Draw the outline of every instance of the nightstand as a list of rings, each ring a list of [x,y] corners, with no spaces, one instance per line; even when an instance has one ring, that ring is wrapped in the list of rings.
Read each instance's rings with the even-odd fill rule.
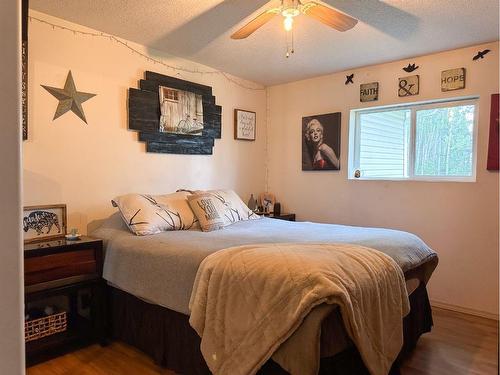
[[[102,278],[103,254],[103,241],[83,236],[78,241],[69,241],[65,239],[26,244],[24,248],[25,309],[28,318],[25,322],[26,350],[26,365],[31,365],[95,342],[105,343],[106,335],[106,327],[105,284]],[[54,311],[47,316],[43,311],[48,305]]]
[[[257,213],[260,215],[264,215],[265,217],[282,220],[289,221],[296,221],[296,215],[291,213],[282,213],[279,215],[271,214]]]

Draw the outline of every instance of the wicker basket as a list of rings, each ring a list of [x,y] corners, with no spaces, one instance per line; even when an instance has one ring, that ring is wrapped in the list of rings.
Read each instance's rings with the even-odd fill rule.
[[[25,321],[25,341],[27,342],[35,340],[58,333],[66,331],[67,327],[67,312],[61,312],[41,318],[27,321]]]

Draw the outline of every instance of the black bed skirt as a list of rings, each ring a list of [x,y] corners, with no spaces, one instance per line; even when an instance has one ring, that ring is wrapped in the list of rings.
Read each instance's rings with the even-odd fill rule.
[[[139,349],[152,357],[157,364],[181,374],[192,375],[208,375],[210,372],[202,356],[200,349],[200,338],[190,325],[188,316],[160,306],[148,303],[132,295],[110,286],[110,325],[113,338],[122,341]],[[430,331],[432,326],[432,313],[425,285],[422,283],[410,296],[411,313],[404,318],[404,345],[399,356],[394,365],[391,374],[399,374],[398,367],[402,360],[415,346],[419,338],[422,334]],[[332,357],[321,359],[320,375],[369,375],[368,371],[364,365],[356,348],[351,347]],[[262,375],[284,375],[288,373],[270,359],[257,374]]]

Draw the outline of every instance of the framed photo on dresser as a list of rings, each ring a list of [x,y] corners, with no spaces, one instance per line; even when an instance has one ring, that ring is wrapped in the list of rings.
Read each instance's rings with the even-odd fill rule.
[[[42,241],[46,241],[65,237],[67,225],[67,213],[65,204],[55,204],[53,205],[30,206],[24,207],[23,214],[23,222],[24,244]]]

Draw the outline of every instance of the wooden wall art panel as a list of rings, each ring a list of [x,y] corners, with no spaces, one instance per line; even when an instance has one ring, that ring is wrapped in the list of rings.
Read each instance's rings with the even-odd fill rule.
[[[139,141],[146,143],[146,151],[157,153],[190,154],[213,154],[214,138],[221,138],[221,129],[222,107],[216,104],[216,98],[212,94],[212,90],[210,86],[203,85],[173,77],[163,75],[154,72],[146,71],[145,79],[139,81],[139,89],[129,88],[128,110],[129,114],[129,129],[139,131]],[[160,86],[185,91],[202,96],[203,120],[203,129],[201,135],[178,134],[160,131],[160,119],[161,115],[159,94]]]

